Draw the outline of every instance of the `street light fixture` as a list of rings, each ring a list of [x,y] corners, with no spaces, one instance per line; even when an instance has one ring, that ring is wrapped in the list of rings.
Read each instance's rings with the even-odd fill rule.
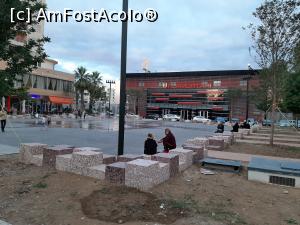
[[[125,126],[124,128],[125,122],[125,115],[126,109],[125,111],[126,103],[126,76],[127,56],[127,41],[128,21],[126,20],[122,22],[122,29],[121,50],[121,60],[120,81],[120,95],[119,116],[119,124],[118,145],[118,155],[123,155],[124,153],[124,136]],[[127,15],[128,13],[128,0],[123,0],[123,10]]]
[[[111,109],[111,85],[116,83],[115,82],[114,80],[106,80],[106,83],[109,84],[109,115],[110,117]]]
[[[249,112],[249,82],[252,78],[251,76],[254,71],[250,64],[248,64],[248,68],[249,72],[248,76],[244,77],[243,80],[246,80],[246,122],[248,122]]]

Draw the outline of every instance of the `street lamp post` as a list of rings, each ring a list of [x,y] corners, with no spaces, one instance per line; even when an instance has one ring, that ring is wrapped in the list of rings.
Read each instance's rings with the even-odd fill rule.
[[[115,82],[114,80],[106,80],[106,83],[109,84],[109,114],[110,116],[111,108],[111,85],[116,83]]]
[[[252,74],[254,70],[252,68],[250,64],[248,64],[248,67],[249,73],[247,77],[243,78],[243,80],[246,80],[246,122],[248,122],[249,114],[249,81],[252,79],[251,74]]]
[[[126,76],[127,56],[127,36],[128,26],[128,22],[127,20],[123,22],[122,23],[122,28],[121,49],[121,60],[120,81],[120,95],[119,116],[119,124],[118,145],[118,155],[123,155],[124,153],[124,135],[125,127],[124,129],[125,121],[125,115],[126,109],[125,111],[126,103]],[[128,13],[128,0],[123,0],[123,10],[127,15]]]

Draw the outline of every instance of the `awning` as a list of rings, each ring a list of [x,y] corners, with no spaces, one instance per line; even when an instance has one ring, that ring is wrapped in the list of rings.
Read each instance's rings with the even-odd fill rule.
[[[73,104],[73,98],[60,97],[54,96],[49,96],[49,99],[52,103],[57,104],[64,104],[68,105]]]

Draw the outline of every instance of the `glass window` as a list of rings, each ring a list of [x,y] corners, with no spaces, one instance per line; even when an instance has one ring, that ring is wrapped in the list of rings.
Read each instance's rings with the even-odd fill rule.
[[[160,82],[159,81],[158,86],[163,88],[167,88],[168,85],[167,82]]]
[[[139,82],[138,86],[140,87],[144,87],[144,82]]]
[[[213,84],[214,87],[220,87],[221,85],[221,81],[214,81]]]
[[[176,82],[172,82],[169,84],[173,87],[176,87],[177,83],[176,85]]]
[[[247,86],[247,80],[240,80],[240,86]]]

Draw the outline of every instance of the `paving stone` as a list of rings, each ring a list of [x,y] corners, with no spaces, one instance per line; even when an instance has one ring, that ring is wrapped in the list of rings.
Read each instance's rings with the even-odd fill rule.
[[[91,177],[97,179],[104,180],[105,178],[106,165],[103,164],[101,165],[90,167],[88,167],[86,171],[86,176]]]
[[[120,185],[124,185],[125,183],[125,170],[127,166],[128,165],[124,162],[115,162],[117,163],[110,164],[106,166],[105,176],[105,180],[111,183]]]
[[[177,149],[172,150],[169,152],[180,155],[179,156],[179,170],[180,172],[187,169],[189,167],[193,164],[193,150],[189,150],[181,148],[177,148]]]
[[[103,154],[103,164],[111,164],[117,161],[117,160],[116,156],[107,154]]]
[[[160,171],[159,162],[150,160],[138,159],[128,162],[127,161],[127,166],[125,174],[125,185],[127,186],[136,188],[140,190],[146,191],[155,186],[158,182],[162,180],[161,174]]]
[[[169,170],[170,174],[170,177],[173,177],[177,175],[179,171],[179,156],[178,154],[168,153],[159,153],[152,156],[152,160],[158,161],[163,163],[167,163],[170,164]]]
[[[60,155],[56,156],[56,169],[61,171],[70,172],[71,172],[71,164],[72,154],[67,154],[65,155]]]
[[[48,147],[48,145],[39,143],[23,143],[20,145],[19,158],[20,162],[27,164],[31,164],[32,163],[32,159],[33,155],[38,155],[43,154],[43,149],[46,147]]]
[[[117,159],[118,162],[127,162],[132,161],[138,159],[142,159],[143,157],[142,155],[132,154],[126,154],[124,155],[118,156]]]
[[[66,145],[56,145],[58,146],[47,147],[43,149],[43,166],[46,166],[55,168],[56,166],[56,156],[61,155],[67,154],[71,154],[73,151],[74,147]]]
[[[41,154],[39,155],[33,155],[31,159],[31,164],[41,167],[43,162],[43,155]]]

